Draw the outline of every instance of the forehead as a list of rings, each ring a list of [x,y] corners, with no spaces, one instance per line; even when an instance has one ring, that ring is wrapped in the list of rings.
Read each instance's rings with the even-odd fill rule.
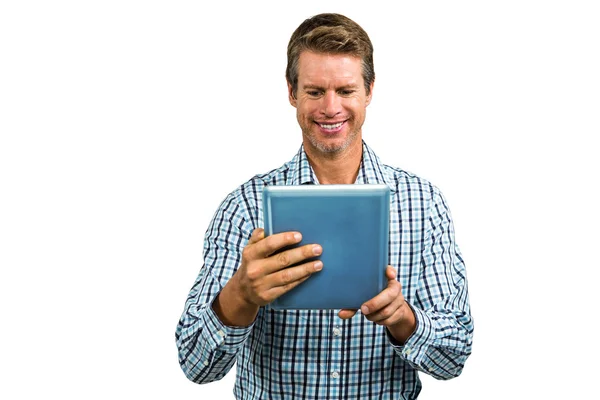
[[[304,51],[299,55],[298,74],[299,84],[303,85],[308,84],[329,84],[334,82],[348,85],[351,84],[362,85],[363,81],[362,72],[362,63],[360,58],[351,55],[343,54],[333,54],[319,53],[308,51]]]

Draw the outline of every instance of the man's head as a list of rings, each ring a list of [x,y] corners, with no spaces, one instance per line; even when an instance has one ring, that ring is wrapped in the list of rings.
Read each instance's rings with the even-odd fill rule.
[[[366,114],[366,108],[371,100],[374,81],[372,46],[368,36],[360,26],[346,17],[336,14],[321,14],[304,21],[293,34],[288,47],[288,66],[287,70],[288,94],[290,104],[296,108],[298,121],[303,133],[303,142],[308,155],[314,157],[326,157],[351,153],[358,154],[362,152],[362,127]]]
[[[370,94],[370,88],[375,78],[373,58],[373,46],[366,32],[354,21],[340,14],[327,13],[317,15],[305,20],[295,31],[292,35],[288,45],[287,54],[288,61],[286,71],[286,78],[295,95],[297,88],[299,60],[300,54],[304,51],[336,55],[349,55],[360,58],[362,62],[362,73],[367,94]]]

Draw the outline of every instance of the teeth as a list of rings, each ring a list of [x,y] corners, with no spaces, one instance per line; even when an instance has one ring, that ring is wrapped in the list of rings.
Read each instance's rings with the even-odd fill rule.
[[[320,124],[322,128],[329,129],[329,130],[338,128],[344,123],[342,122],[335,124]]]

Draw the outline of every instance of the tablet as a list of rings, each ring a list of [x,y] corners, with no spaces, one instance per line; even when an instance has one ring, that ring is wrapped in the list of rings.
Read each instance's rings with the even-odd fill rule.
[[[314,243],[321,245],[324,252],[313,260],[320,259],[323,263],[323,269],[270,304],[273,309],[358,309],[366,301],[380,293],[387,285],[385,270],[388,264],[390,191],[387,185],[365,185],[359,184],[339,185],[266,186],[263,191],[263,211],[265,236],[287,231],[299,231],[303,237],[298,246]]]

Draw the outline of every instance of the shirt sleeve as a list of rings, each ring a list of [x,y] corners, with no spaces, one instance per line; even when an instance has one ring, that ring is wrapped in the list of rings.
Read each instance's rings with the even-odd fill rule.
[[[453,225],[450,213],[445,200],[439,190],[434,189],[433,198],[430,206],[421,261],[422,277],[414,300],[410,306],[415,313],[417,325],[415,331],[403,345],[398,344],[388,332],[388,336],[397,353],[418,370],[429,374],[438,379],[449,379],[460,375],[466,360],[471,353],[473,330],[473,322],[470,311],[465,264],[455,242]]]
[[[210,224],[205,236],[204,249],[204,264],[188,296],[183,313],[176,328],[176,342],[178,349],[180,366],[188,379],[197,383],[207,383],[221,379],[227,374],[235,363],[236,355],[252,331],[253,325],[246,327],[230,327],[223,324],[212,309],[212,303],[227,281],[233,276],[241,261],[241,252],[251,234],[251,227],[244,218],[233,196],[229,196],[221,205]]]

